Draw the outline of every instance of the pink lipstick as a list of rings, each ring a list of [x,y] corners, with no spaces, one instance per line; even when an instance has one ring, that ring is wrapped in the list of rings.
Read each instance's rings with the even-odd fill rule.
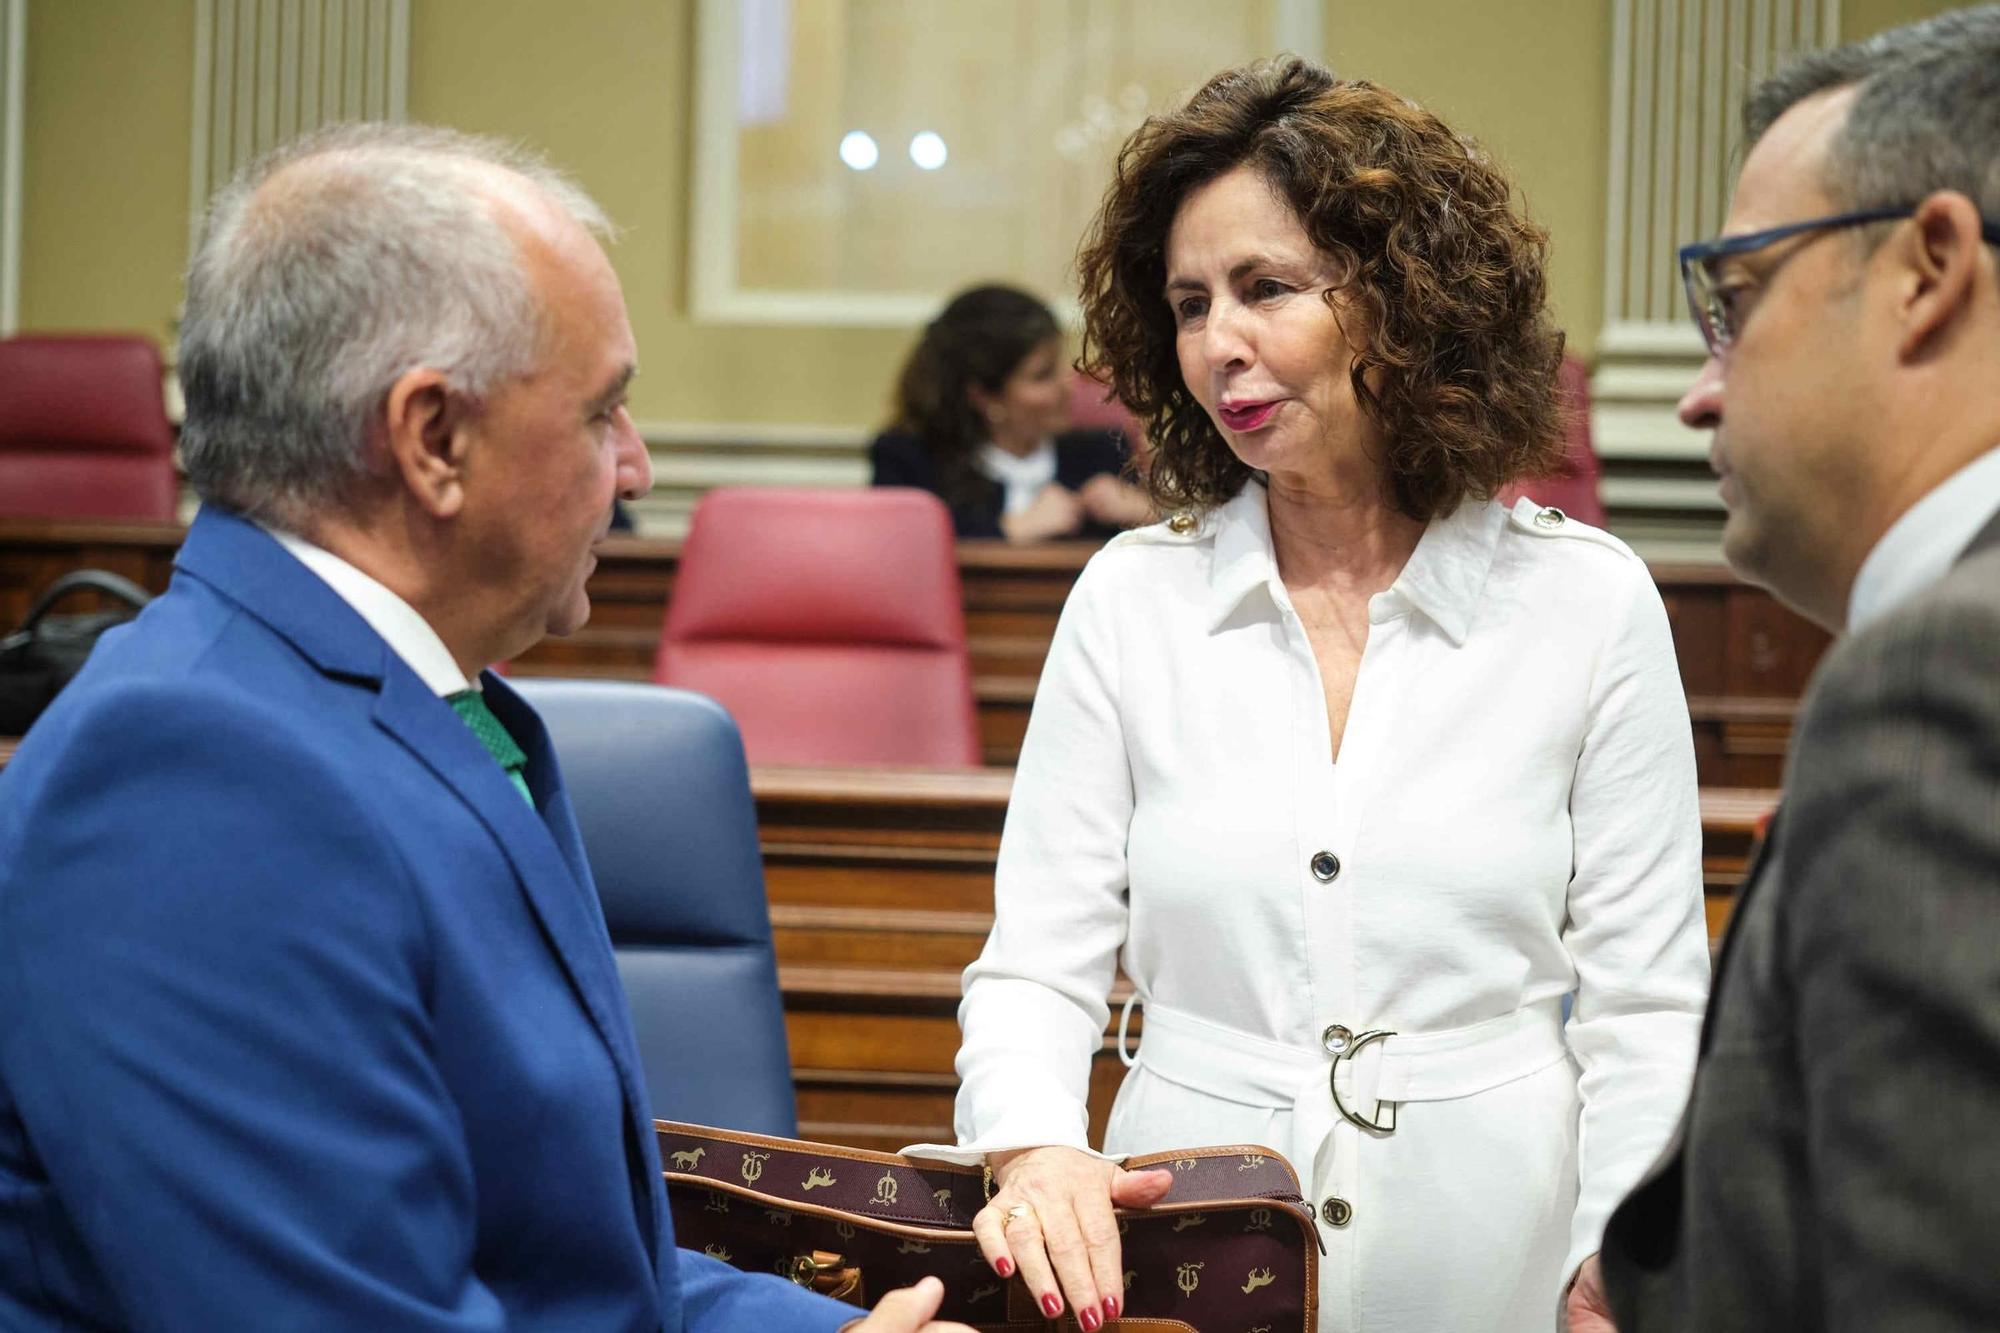
[[[1244,433],[1255,431],[1265,425],[1280,405],[1278,401],[1266,401],[1235,404],[1218,404],[1217,413],[1226,427],[1233,432]]]

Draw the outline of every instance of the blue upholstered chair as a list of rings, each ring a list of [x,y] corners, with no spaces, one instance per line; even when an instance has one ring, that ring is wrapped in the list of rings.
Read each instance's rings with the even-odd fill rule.
[[[753,803],[740,735],[726,711],[704,695],[637,683],[514,678],[510,682],[544,718],[561,764],[605,914],[633,1019],[655,1115],[665,1118],[784,1136],[796,1135],[796,1110]]]

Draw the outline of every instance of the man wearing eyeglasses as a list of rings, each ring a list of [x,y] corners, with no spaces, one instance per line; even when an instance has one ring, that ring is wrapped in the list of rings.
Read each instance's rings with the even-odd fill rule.
[[[1681,252],[1690,303],[1711,353],[1679,410],[1688,425],[1713,431],[1712,460],[1728,510],[1724,552],[1739,572],[1843,637],[1820,669],[1801,712],[1782,810],[1740,898],[1711,999],[1694,1091],[1676,1143],[1611,1219],[1600,1259],[1609,1308],[1620,1331],[2000,1329],[2000,275],[2000,5],[1954,13],[1806,59],[1753,92],[1745,118],[1750,142],[1723,238]]]

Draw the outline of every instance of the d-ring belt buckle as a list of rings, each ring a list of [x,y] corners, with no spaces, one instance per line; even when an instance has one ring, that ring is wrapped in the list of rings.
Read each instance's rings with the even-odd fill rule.
[[[1361,1128],[1381,1133],[1392,1133],[1396,1130],[1397,1103],[1377,1100],[1373,1120],[1360,1115],[1345,1106],[1338,1091],[1338,1070],[1342,1061],[1353,1058],[1368,1045],[1396,1035],[1393,1031],[1377,1030],[1355,1035],[1343,1050],[1335,1054],[1329,1072],[1329,1087],[1334,1107],[1344,1119]],[[1385,1105],[1389,1108],[1385,1120],[1383,1110]]]

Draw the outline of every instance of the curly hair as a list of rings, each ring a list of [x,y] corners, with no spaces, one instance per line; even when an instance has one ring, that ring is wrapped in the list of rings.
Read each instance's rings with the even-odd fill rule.
[[[927,327],[905,362],[896,385],[892,427],[913,434],[933,459],[942,493],[951,504],[973,503],[995,485],[976,469],[974,453],[991,431],[971,401],[970,391],[974,386],[996,395],[1031,353],[1062,334],[1056,317],[1046,305],[1027,292],[997,284],[971,288],[956,295]]]
[[[1309,61],[1287,58],[1244,65],[1215,76],[1178,111],[1148,118],[1121,148],[1115,175],[1078,255],[1085,325],[1080,368],[1106,381],[1143,421],[1156,453],[1148,484],[1162,510],[1211,508],[1236,495],[1252,471],[1233,454],[1180,375],[1173,315],[1164,292],[1167,237],[1180,207],[1194,190],[1242,165],[1256,169],[1291,207],[1309,238],[1334,261],[1338,291],[1365,320],[1368,338],[1351,365],[1355,399],[1383,432],[1390,499],[1397,509],[1421,521],[1452,512],[1466,496],[1489,497],[1513,479],[1552,472],[1563,458],[1557,376],[1565,340],[1545,312],[1545,231],[1514,210],[1512,186],[1484,153],[1422,108],[1369,82],[1341,81]]]

